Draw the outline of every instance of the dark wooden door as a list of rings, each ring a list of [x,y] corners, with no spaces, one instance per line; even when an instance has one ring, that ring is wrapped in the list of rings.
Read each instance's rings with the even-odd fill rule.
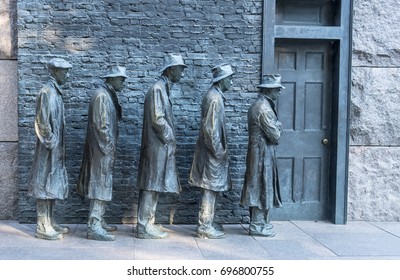
[[[292,40],[276,41],[275,56],[275,70],[282,75],[282,81],[286,89],[282,91],[278,104],[278,116],[284,127],[284,131],[277,149],[278,166],[283,204],[283,208],[274,209],[272,215],[273,219],[284,220],[292,219],[311,220],[320,220],[328,218],[329,172],[329,153],[332,89],[332,47],[330,42],[322,41]]]

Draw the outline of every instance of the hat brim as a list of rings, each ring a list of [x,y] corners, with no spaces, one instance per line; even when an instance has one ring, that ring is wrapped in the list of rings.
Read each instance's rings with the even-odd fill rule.
[[[185,68],[189,67],[185,64],[171,64],[164,66],[160,71],[162,74],[167,68],[171,67],[176,66],[183,66]]]
[[[285,87],[279,84],[261,84],[256,87],[261,88],[278,88],[285,89]]]
[[[47,65],[48,68],[55,69],[71,69],[72,67],[72,65],[70,64],[68,65]]]
[[[102,78],[117,77],[121,77],[128,78],[126,75],[120,74],[112,74],[108,75],[102,76]]]
[[[214,78],[212,82],[213,83],[219,82],[219,81],[235,74],[234,72],[226,74],[225,75]]]

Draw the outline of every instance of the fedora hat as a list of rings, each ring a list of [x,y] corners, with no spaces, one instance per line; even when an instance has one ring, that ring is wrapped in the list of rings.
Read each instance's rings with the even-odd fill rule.
[[[169,53],[164,56],[164,61],[163,66],[161,70],[161,73],[165,71],[168,68],[174,66],[182,66],[186,68],[187,66],[184,62],[182,56],[179,54],[173,53]]]
[[[107,73],[103,78],[112,77],[122,77],[127,78],[126,71],[126,69],[127,68],[116,65],[112,65],[114,66],[110,66]]]
[[[53,58],[47,62],[48,69],[49,68],[57,68],[68,69],[72,68],[72,65],[70,63],[63,59],[59,58]]]
[[[234,74],[234,73],[230,64],[224,63],[216,66],[215,66],[211,69],[213,77],[213,79],[212,83],[215,83],[225,78]]]
[[[256,86],[259,88],[280,88],[285,89],[285,87],[281,85],[281,75],[279,74],[269,74],[264,76],[263,81],[260,85]]]

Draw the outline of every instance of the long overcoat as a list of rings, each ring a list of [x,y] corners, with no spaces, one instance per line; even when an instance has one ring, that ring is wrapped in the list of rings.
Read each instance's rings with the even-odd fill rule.
[[[118,136],[118,125],[122,115],[122,111],[121,106],[118,101],[117,94],[111,85],[106,83],[98,87],[91,99],[88,112],[88,121],[83,160],[78,181],[78,192],[82,197],[85,196],[91,199],[95,199],[109,202],[112,198],[113,174],[113,168],[114,164],[116,147]]]
[[[277,145],[281,134],[282,128],[281,124],[278,120],[273,101],[262,95],[250,108],[248,112],[248,122],[249,138],[246,162],[246,169],[244,185],[241,197],[241,206],[252,206],[267,210],[274,206],[281,207],[281,201],[277,167],[275,153],[275,145]]]
[[[172,105],[170,98],[170,85],[167,77],[162,76],[148,91],[145,97],[143,119],[143,126],[141,148],[137,183],[140,189],[158,192],[179,193],[181,190],[176,163],[175,153],[176,147],[176,140],[174,128]]]
[[[64,131],[65,123],[64,110],[64,106],[62,98],[62,92],[55,80],[52,77],[49,82],[42,88],[37,97],[36,104],[35,130],[37,137],[35,152],[31,173],[30,189],[28,194],[38,199],[65,199],[68,195],[68,178],[65,166],[65,154]]]
[[[201,111],[201,121],[199,135],[196,145],[189,180],[190,185],[213,191],[220,192],[225,191],[230,189],[232,185],[229,168],[229,162],[225,115],[224,102],[225,97],[219,88],[213,85],[203,97]]]

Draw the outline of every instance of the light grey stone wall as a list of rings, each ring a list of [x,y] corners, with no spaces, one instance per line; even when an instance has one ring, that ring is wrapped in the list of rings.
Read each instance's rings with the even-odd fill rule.
[[[351,145],[372,146],[398,146],[400,143],[400,121],[398,112],[400,107],[400,90],[399,86],[400,78],[400,68],[384,68],[362,67],[353,67],[352,76],[351,117],[350,135],[351,139]]]
[[[8,143],[0,142],[0,208],[0,219],[12,219],[16,218],[18,205],[17,206],[18,198],[17,181],[18,175],[17,175],[18,143]]]
[[[18,98],[17,93],[17,61],[13,60],[0,60],[0,96],[1,100],[0,105],[0,142],[18,142],[18,117],[17,102]]]
[[[17,40],[16,23],[17,17],[16,0],[2,0],[0,3],[0,160],[0,219],[11,219],[16,217],[18,195],[17,191],[18,147],[18,121],[17,98],[18,87],[17,84],[17,62],[16,58],[17,50]]]
[[[349,176],[350,180],[349,191],[349,219],[353,220],[380,221],[399,221],[400,193],[399,175],[400,165],[400,147],[370,146],[350,146],[350,163]]]
[[[17,0],[2,0],[0,3],[0,59],[16,59],[17,53],[17,6],[16,4]]]
[[[400,27],[398,23],[400,19],[400,13],[397,12],[399,0],[389,0],[385,1],[377,0],[354,0],[353,36],[353,56],[350,135],[348,216],[348,220],[387,221],[400,221],[400,215],[400,89]]]
[[[354,5],[353,30],[353,66],[358,67],[398,67],[400,64],[400,56],[399,41],[400,27],[398,23],[400,15],[398,9],[400,2],[397,0],[353,0]]]

